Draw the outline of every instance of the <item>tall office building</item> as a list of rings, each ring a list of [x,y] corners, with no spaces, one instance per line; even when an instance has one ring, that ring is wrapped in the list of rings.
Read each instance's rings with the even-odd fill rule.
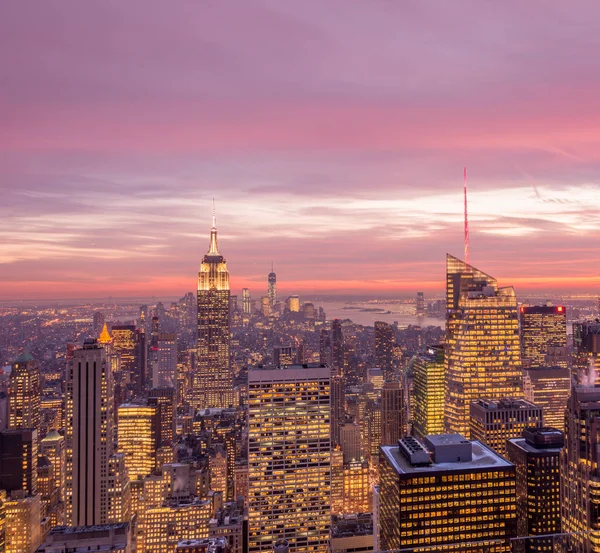
[[[39,453],[48,459],[52,465],[54,480],[59,491],[59,498],[61,502],[65,502],[66,467],[66,456],[65,439],[55,430],[51,430],[40,443]]]
[[[38,491],[37,476],[38,444],[37,429],[17,429],[0,432],[0,488],[9,493],[20,492],[24,495],[36,495]]]
[[[567,347],[566,310],[565,306],[554,306],[549,303],[542,306],[521,306],[520,313],[521,343],[523,364],[527,368],[535,368],[545,366],[555,366],[567,367]]]
[[[94,340],[86,340],[82,348],[73,351],[73,358],[68,361],[66,373],[66,426],[65,430],[66,452],[66,500],[67,520],[72,526],[103,524],[108,520],[107,478],[109,459],[113,452],[114,398],[112,373],[107,366],[104,349]]]
[[[343,377],[338,375],[331,375],[331,433],[333,445],[340,444],[340,426],[345,418],[345,387]]]
[[[111,330],[112,336],[112,346],[113,354],[118,360],[118,371],[123,374],[125,381],[134,382],[139,385],[141,377],[140,372],[137,367],[136,352],[136,327],[132,324],[120,324],[113,325]]]
[[[565,416],[565,446],[561,453],[560,475],[561,479],[561,510],[562,532],[571,533],[569,552],[584,553],[600,553],[600,511],[599,507],[600,487],[600,473],[599,469],[600,455],[600,386],[590,385],[575,385],[572,390]]]
[[[36,360],[28,353],[21,353],[13,363],[9,381],[10,385],[9,404],[9,418],[8,425],[10,429],[35,429],[39,432],[40,424],[41,382],[40,377],[40,371]]]
[[[340,319],[333,319],[331,327],[331,365],[337,375],[338,374],[344,376],[344,338]]]
[[[331,479],[330,394],[330,372],[328,367],[317,365],[271,367],[250,369],[248,373],[248,394],[249,398],[248,441],[249,488],[248,507],[248,552],[272,551],[275,543],[280,538],[288,540],[291,552],[327,552],[331,511],[330,501]]]
[[[471,402],[483,397],[491,400],[506,397],[522,398],[523,394],[518,315],[516,296],[513,287],[499,288],[495,279],[451,255],[447,255],[447,304],[445,373],[446,383],[445,417],[447,431],[470,437],[469,419]]]
[[[523,431],[523,437],[511,439],[507,442],[507,458],[516,466],[517,527],[519,537],[528,536],[528,539],[516,541],[513,549],[514,553],[553,552],[553,538],[546,536],[561,533],[560,510],[560,453],[564,445],[564,437],[561,431],[550,428],[531,428]]]
[[[390,381],[383,384],[383,388],[381,394],[381,444],[386,445],[395,444],[404,434],[403,430],[406,426],[405,416],[406,412],[404,401],[404,390],[399,382]]]
[[[444,347],[437,345],[428,347],[426,352],[420,353],[415,359],[413,366],[414,373],[413,378],[413,412],[412,427],[414,435],[421,438],[430,434],[440,434],[444,433],[445,378]]]
[[[469,442],[459,435],[435,435],[426,437],[423,443],[412,437],[402,438],[397,445],[381,447],[381,473],[379,489],[379,546],[382,551],[411,551],[477,553],[507,553],[511,551],[510,539],[516,536],[515,496],[515,466],[477,441]]]
[[[155,388],[149,390],[148,405],[156,405],[158,412],[159,438],[159,447],[175,444],[176,431],[176,395],[175,388],[165,387]]]
[[[286,307],[289,312],[294,313],[298,313],[300,310],[300,300],[298,296],[294,295],[289,297],[286,300]],[[268,295],[269,299],[270,301],[270,297]]]
[[[210,408],[226,408],[233,405],[233,382],[230,361],[229,275],[225,259],[218,251],[216,222],[213,217],[209,249],[202,261],[198,275],[198,290],[197,294],[198,310],[198,340],[197,345],[198,367],[193,384],[194,407],[203,409]]]
[[[552,368],[540,367],[525,370],[523,379],[524,385],[524,398],[542,408],[544,421],[544,425],[564,431],[565,412],[571,389],[571,374],[569,368],[556,367]]]
[[[422,292],[417,292],[416,301],[416,316],[421,317],[425,315],[425,304],[424,293]]]
[[[374,321],[375,358],[377,367],[381,368],[384,374],[384,380],[392,380],[393,374],[393,359],[394,333],[392,327],[388,323],[380,321]]]
[[[506,455],[506,444],[507,440],[520,437],[525,429],[532,427],[542,428],[544,424],[542,408],[523,399],[515,400],[510,397],[494,401],[485,399],[479,399],[471,404],[471,416],[470,420],[471,438],[480,441],[501,455]]]
[[[243,288],[242,291],[242,309],[244,314],[250,314],[252,310],[251,307],[251,300],[250,289],[248,288]]]
[[[156,465],[156,451],[159,445],[159,437],[160,431],[159,424],[158,409],[156,405],[137,404],[129,403],[118,406],[118,445],[119,451],[125,454],[125,464],[131,481],[150,475]]]
[[[332,361],[332,355],[331,334],[328,329],[321,329],[319,336],[319,360],[321,364],[325,364],[333,368]],[[333,374],[337,374],[336,370]]]
[[[4,502],[5,514],[5,553],[34,553],[42,541],[41,514],[41,497],[39,494],[23,497],[12,497]]]
[[[177,368],[177,341],[175,333],[158,333],[156,340],[156,363],[153,369],[152,384],[152,388],[167,387],[171,387],[175,388],[177,384],[177,378],[176,374]]]
[[[274,307],[277,302],[276,283],[276,274],[274,271],[272,265],[272,269],[268,276],[268,295],[269,301],[271,306]]]
[[[595,368],[595,383],[600,385],[600,322],[596,321],[586,321],[582,322],[573,323],[573,343],[575,350],[575,359],[573,369],[573,373],[579,383],[583,383],[580,378],[582,374],[587,374],[587,370],[590,365]]]

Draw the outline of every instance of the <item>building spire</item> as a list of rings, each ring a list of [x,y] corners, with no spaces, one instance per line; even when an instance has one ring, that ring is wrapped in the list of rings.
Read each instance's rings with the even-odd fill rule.
[[[217,239],[216,216],[215,202],[213,197],[213,207],[212,224],[210,240],[210,245],[208,255],[219,255]]]

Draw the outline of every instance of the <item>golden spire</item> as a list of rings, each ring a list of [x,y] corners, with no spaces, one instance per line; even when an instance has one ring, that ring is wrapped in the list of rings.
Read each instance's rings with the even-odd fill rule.
[[[108,330],[107,325],[108,324],[104,323],[103,328],[98,339],[98,343],[103,344],[107,344],[112,342],[112,338]]]

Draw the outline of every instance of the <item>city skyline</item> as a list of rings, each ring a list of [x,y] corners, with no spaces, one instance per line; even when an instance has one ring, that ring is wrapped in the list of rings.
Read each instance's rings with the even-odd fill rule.
[[[2,299],[46,299],[179,294],[192,288],[210,219],[211,198],[216,196],[220,235],[230,263],[233,290],[265,288],[271,261],[276,261],[279,293],[387,294],[442,291],[445,253],[462,257],[462,169],[468,167],[472,261],[519,291],[590,291],[600,285],[589,261],[599,254],[594,242],[599,212],[596,96],[598,91],[597,6],[587,1],[576,11],[561,2],[504,3],[492,6],[466,1],[456,6],[346,3],[264,3],[239,5],[234,19],[226,6],[183,4],[170,10],[167,22],[158,3],[144,3],[144,9],[100,3],[37,6],[34,14],[22,3],[1,7],[0,27],[7,46],[1,55],[7,84],[0,92],[5,132],[0,138],[2,203],[0,221]],[[427,25],[429,36],[417,31]]]

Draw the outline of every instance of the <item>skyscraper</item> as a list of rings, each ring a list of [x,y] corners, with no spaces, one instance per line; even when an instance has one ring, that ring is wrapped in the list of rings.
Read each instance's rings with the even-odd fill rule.
[[[130,403],[118,406],[118,443],[119,451],[125,454],[124,461],[131,480],[135,480],[150,475],[156,465],[156,451],[159,446],[160,429],[159,424],[158,407],[154,405],[147,405]]]
[[[276,274],[274,271],[272,265],[272,269],[268,276],[268,295],[269,301],[271,306],[274,307],[277,302],[276,283]]]
[[[541,407],[543,412],[544,425],[564,431],[565,411],[571,389],[571,376],[569,368],[552,368],[541,367],[525,370],[523,379],[524,385],[524,395],[525,399]]]
[[[518,311],[515,292],[512,287],[499,288],[495,279],[451,255],[447,255],[447,308],[446,331],[446,393],[445,410],[446,428],[450,432],[469,436],[470,403],[482,397],[492,400],[504,397],[523,398],[523,392],[520,350]]]
[[[562,306],[554,306],[550,304],[540,306],[521,306],[520,311],[520,320],[522,357],[525,368],[535,368],[543,366],[554,366],[567,367],[567,351],[566,308]]]
[[[119,371],[123,376],[122,380],[126,382],[133,382],[138,386],[141,376],[136,366],[136,329],[134,324],[119,324],[113,325],[111,330],[112,336],[112,346],[113,354],[118,358],[118,367]],[[120,375],[116,376],[121,380]]]
[[[242,291],[242,309],[244,314],[250,314],[251,312],[251,300],[250,289],[248,288],[243,288]]]
[[[430,434],[442,434],[444,430],[445,381],[444,346],[430,346],[426,352],[418,354],[413,365],[414,374],[413,379],[413,431],[414,435],[421,438]]]
[[[393,329],[388,323],[380,321],[375,321],[374,326],[375,353],[376,365],[383,370],[385,381],[391,380],[393,376],[393,357],[394,335]]]
[[[499,454],[505,456],[507,440],[520,437],[525,429],[533,427],[541,428],[543,424],[542,408],[522,399],[516,400],[509,398],[504,398],[496,401],[480,399],[471,404],[471,418],[470,422],[471,432],[471,438],[482,442]]]
[[[452,551],[463,553],[509,553],[511,549],[511,538],[516,536],[515,495],[515,466],[479,442],[469,442],[459,435],[435,435],[426,437],[423,443],[412,437],[403,438],[397,445],[381,447],[381,473],[379,491],[379,507],[380,551],[424,551],[435,553],[446,553]]]
[[[18,429],[0,432],[0,488],[10,493],[22,490],[23,495],[34,495],[38,493],[37,476],[38,444],[37,429]]]
[[[9,414],[9,429],[35,429],[39,432],[40,422],[41,384],[38,364],[30,353],[22,353],[13,362],[10,377]]]
[[[171,445],[175,442],[176,424],[176,397],[175,388],[165,387],[151,389],[149,392],[148,405],[157,405],[159,424],[159,446]]]
[[[213,216],[213,225],[211,229],[209,250],[202,261],[198,275],[198,290],[197,294],[198,310],[198,367],[193,383],[195,408],[217,408],[230,407],[233,403],[233,382],[230,361],[229,275],[224,257],[218,251],[216,222]]]
[[[158,333],[156,340],[156,363],[153,368],[152,383],[152,388],[165,387],[171,387],[176,388],[177,382],[176,369],[177,371],[177,341],[175,333]]]
[[[573,343],[575,350],[575,360],[573,369],[574,375],[579,380],[581,375],[586,373],[589,366],[592,365],[595,369],[595,380],[596,384],[600,384],[600,321],[585,321],[581,322],[573,323]]]
[[[404,392],[400,383],[391,381],[384,383],[382,391],[381,401],[382,405],[381,416],[381,441],[382,445],[388,445],[395,444],[404,434],[403,430],[406,425],[405,419],[406,411],[404,403]]]
[[[332,367],[332,356],[331,335],[329,330],[322,328],[319,335],[319,360],[321,364],[325,364]]]
[[[424,293],[422,292],[417,292],[416,303],[416,316],[421,317],[425,315],[425,306]]]
[[[564,437],[561,431],[550,428],[534,428],[523,431],[523,437],[509,440],[506,445],[507,457],[516,467],[516,487],[518,532],[519,536],[531,536],[526,540],[520,540],[514,543],[514,553],[551,552],[554,538],[544,537],[536,538],[536,536],[546,536],[561,532],[560,513],[560,453],[564,444]]]
[[[599,467],[600,457],[600,386],[594,386],[592,381],[589,385],[575,385],[572,389],[565,417],[565,446],[561,453],[560,471],[561,475],[561,510],[562,532],[571,533],[571,551],[578,553],[600,553],[600,511],[598,505],[600,474]]]
[[[316,365],[293,365],[284,367],[251,368],[248,373],[249,403],[248,434],[249,493],[248,504],[248,551],[252,553],[265,551],[272,552],[275,542],[281,538],[288,540],[291,553],[304,552],[326,553],[328,544],[331,510],[330,502],[331,484],[330,391],[330,373],[327,367]]]
[[[109,459],[113,452],[114,397],[112,373],[107,366],[104,349],[94,340],[86,340],[82,348],[74,350],[72,359],[68,361],[66,373],[66,469],[67,520],[72,526],[103,524],[108,521],[108,507],[107,480]]]
[[[332,352],[331,357],[332,367],[336,373],[334,374],[344,375],[344,340],[341,323],[340,319],[335,319],[332,321],[331,332],[331,350]]]

